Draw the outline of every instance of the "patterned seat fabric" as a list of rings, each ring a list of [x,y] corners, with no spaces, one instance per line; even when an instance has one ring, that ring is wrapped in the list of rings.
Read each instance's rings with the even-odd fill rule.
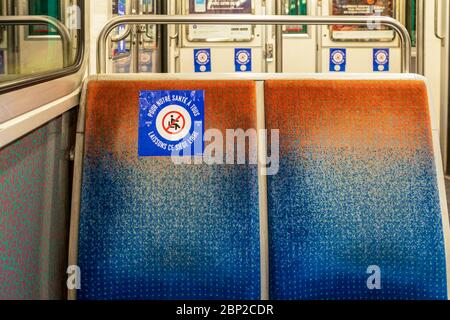
[[[82,277],[82,289],[77,293],[80,299],[260,299],[259,217],[257,167],[248,165],[174,165],[170,157],[138,158],[139,90],[205,90],[205,129],[214,128],[224,132],[227,128],[256,128],[255,84],[251,81],[91,81],[88,88],[85,150],[80,220],[79,261]]]
[[[447,299],[446,272],[442,219],[436,175],[426,87],[422,81],[268,81],[265,88],[266,120],[268,129],[281,129],[280,173],[269,178],[270,295],[272,299]],[[371,274],[380,275],[380,282],[372,282]]]
[[[443,231],[426,88],[422,81],[330,81],[300,80],[296,81],[267,81],[265,86],[266,128],[280,130],[280,172],[268,180],[269,213],[270,299],[447,299],[446,266]],[[177,166],[168,158],[137,158],[139,90],[206,90],[205,127],[218,129],[223,132],[228,128],[256,128],[255,84],[247,81],[194,82],[184,81],[92,81],[88,88],[86,137],[80,222],[79,263],[82,273],[82,289],[78,293],[79,299],[258,299],[260,295],[258,196],[257,168],[249,165],[220,166],[194,165]]]

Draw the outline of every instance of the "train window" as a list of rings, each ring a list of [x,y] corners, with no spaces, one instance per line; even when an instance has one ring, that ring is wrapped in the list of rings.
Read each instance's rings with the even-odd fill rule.
[[[130,55],[131,47],[131,40],[128,36],[127,39],[123,39],[119,41],[115,41],[111,43],[112,47],[112,53],[113,67],[114,73],[126,73],[130,72],[131,58],[131,53]],[[122,16],[127,14],[127,0],[113,0],[112,3],[112,12],[114,16]],[[125,25],[121,25],[116,29],[116,33],[117,37],[123,35],[127,29]]]
[[[161,65],[161,58],[160,54],[161,46],[161,27],[154,25],[143,25],[136,27],[132,27],[124,25],[120,25],[112,34],[111,41],[111,69],[108,69],[113,73],[126,73],[135,72],[146,73],[159,72]],[[128,14],[154,14],[162,12],[160,2],[152,0],[141,0],[137,1],[123,0],[112,0],[112,13],[113,17]],[[136,42],[132,39],[140,39]]]
[[[1,1],[0,8],[3,16],[47,16],[55,19],[53,23],[49,21],[30,25],[12,25],[10,21],[0,19],[0,91],[9,90],[25,85],[27,80],[36,82],[38,78],[43,81],[76,71],[81,62],[82,36],[82,16],[84,0],[29,0],[25,1]]]
[[[302,15],[307,15],[308,9],[307,0],[284,0],[284,15],[291,15],[295,16]],[[284,27],[283,32],[285,34],[306,34],[308,31],[308,27],[305,25],[289,25]]]
[[[43,15],[50,16],[59,20],[61,20],[61,13],[60,2],[57,0],[48,1],[50,0],[43,1],[41,0],[29,0],[28,10],[30,15]],[[55,28],[50,25],[35,25],[29,27],[29,34],[33,36],[42,36],[53,35],[57,36],[58,32]]]

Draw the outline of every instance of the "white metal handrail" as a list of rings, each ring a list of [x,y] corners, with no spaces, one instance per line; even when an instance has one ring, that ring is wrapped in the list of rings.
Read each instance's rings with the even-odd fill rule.
[[[397,20],[390,17],[378,16],[325,16],[321,17],[315,16],[280,16],[268,15],[264,16],[260,15],[188,15],[184,16],[178,15],[146,15],[132,16],[129,15],[117,17],[112,19],[105,25],[100,34],[98,39],[97,58],[97,73],[106,73],[106,46],[107,38],[114,28],[122,24],[155,24],[159,25],[170,24],[192,24],[215,25],[246,25],[250,24],[255,25],[358,25],[372,25],[377,24],[390,27],[398,34],[400,41],[402,50],[401,69],[403,73],[409,73],[411,64],[411,38],[406,28]],[[282,50],[282,38],[277,43],[277,50]],[[277,64],[277,72],[282,72],[282,63]]]

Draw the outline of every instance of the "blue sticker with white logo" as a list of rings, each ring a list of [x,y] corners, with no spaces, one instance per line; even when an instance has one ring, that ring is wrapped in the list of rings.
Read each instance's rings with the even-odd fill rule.
[[[194,56],[195,72],[211,72],[211,50],[209,49],[194,49]]]
[[[329,71],[332,72],[345,72],[346,70],[347,57],[346,54],[346,49],[342,48],[331,48],[330,51],[330,67]]]
[[[204,103],[205,91],[140,91],[140,98],[139,128],[138,147],[138,157],[167,156],[199,156],[203,155],[204,147]]]
[[[252,50],[248,48],[236,48],[235,51],[235,71],[238,72],[251,72],[252,70]]]
[[[390,71],[390,50],[386,48],[381,49],[377,48],[378,49],[373,49],[373,71],[376,72],[386,72]]]

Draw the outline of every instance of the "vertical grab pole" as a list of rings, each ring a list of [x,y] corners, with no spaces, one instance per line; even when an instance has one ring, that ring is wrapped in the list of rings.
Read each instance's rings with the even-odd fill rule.
[[[131,56],[133,60],[131,62],[131,66],[134,73],[139,73],[139,58],[141,35],[140,30],[141,24],[137,24],[132,27],[132,39],[131,37],[132,52]],[[140,15],[143,13],[139,10],[141,9],[139,0],[133,0],[132,5],[132,14],[136,15]]]
[[[283,73],[283,25],[276,25],[275,27],[276,33],[275,31],[276,41],[276,73]],[[283,15],[283,0],[277,0],[276,3],[276,14],[279,15]]]
[[[425,31],[424,26],[426,9],[425,8],[425,0],[417,0],[416,5],[416,20],[417,18],[416,27],[416,72],[421,75],[425,75],[425,62],[424,58],[425,42]]]

